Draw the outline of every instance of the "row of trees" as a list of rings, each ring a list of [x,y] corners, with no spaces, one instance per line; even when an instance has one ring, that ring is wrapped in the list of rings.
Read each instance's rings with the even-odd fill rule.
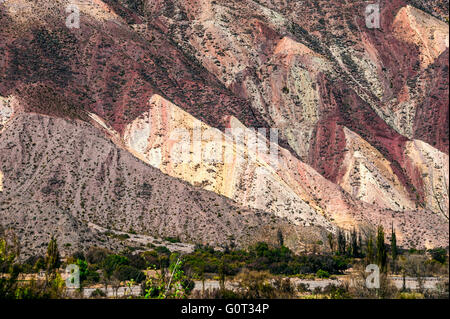
[[[337,247],[335,247],[335,240],[332,233],[328,233],[328,243],[331,251],[339,255],[341,255],[356,258],[361,258],[365,257],[367,263],[369,264],[376,263],[382,272],[387,272],[388,256],[388,248],[385,242],[385,233],[382,225],[377,228],[376,238],[370,233],[365,242],[363,241],[361,233],[353,229],[349,234],[340,229],[338,229],[336,241]],[[397,245],[396,234],[393,227],[392,228],[390,247],[390,252],[393,265],[393,271],[396,272],[396,264],[398,256],[398,249]]]

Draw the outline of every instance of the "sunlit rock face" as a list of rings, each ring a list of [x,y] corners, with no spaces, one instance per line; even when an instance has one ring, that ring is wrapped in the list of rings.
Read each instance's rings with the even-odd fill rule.
[[[423,205],[427,208],[439,215],[444,216],[448,221],[449,211],[449,156],[439,151],[423,141],[418,140],[414,140],[407,143],[405,150],[405,161],[410,175],[421,181],[422,185],[422,191],[425,195]]]
[[[438,58],[449,46],[449,29],[447,24],[409,5],[399,10],[393,22],[393,27],[394,35],[400,39],[413,43],[420,49],[420,62],[422,68],[426,68]]]
[[[346,150],[345,157],[342,168],[344,172],[339,182],[343,189],[356,198],[368,203],[374,204],[380,207],[387,208],[394,210],[403,210],[415,208],[415,204],[410,198],[409,194],[393,172],[389,162],[383,156],[383,155],[358,135],[345,127]]]
[[[276,163],[284,158],[278,159],[279,146],[275,144],[267,146],[265,137],[257,137],[256,132],[245,127],[235,118],[228,118],[229,125],[226,131],[228,135],[199,121],[170,102],[156,95],[149,100],[149,110],[126,127],[124,135],[125,144],[140,158],[169,175],[183,179],[194,185],[228,197],[245,206],[267,210],[281,217],[286,217],[293,222],[306,226],[314,225],[332,228],[330,224],[322,215],[318,207],[315,209],[307,203],[314,203],[309,193],[299,187],[299,181],[283,171],[282,163]],[[261,151],[257,149],[261,144]],[[291,156],[291,161],[296,159]]]
[[[448,217],[448,155],[439,151],[423,141],[416,140],[408,141],[405,146],[402,165],[416,187],[415,192],[417,192],[416,198],[412,198],[393,172],[390,163],[374,148],[359,136],[346,128],[344,128],[346,139],[346,153],[342,168],[344,172],[338,182],[348,193],[365,202],[374,204],[381,207],[399,211],[415,209],[419,206]],[[418,200],[420,192],[422,201]]]

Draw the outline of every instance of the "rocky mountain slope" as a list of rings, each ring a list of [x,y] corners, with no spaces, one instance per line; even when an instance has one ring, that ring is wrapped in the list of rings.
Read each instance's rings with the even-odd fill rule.
[[[2,225],[6,228],[13,227],[21,237],[23,246],[34,249],[45,248],[47,237],[55,232],[63,245],[70,244],[76,248],[86,248],[90,245],[114,245],[114,240],[106,238],[104,234],[97,234],[88,224],[98,225],[107,229],[128,232],[136,232],[156,238],[179,237],[181,241],[221,246],[234,244],[239,246],[267,236],[275,239],[278,229],[289,229],[288,223],[266,212],[244,208],[229,200],[214,193],[195,188],[177,179],[168,177],[157,169],[144,163],[125,150],[119,148],[105,137],[101,131],[86,123],[33,114],[23,114],[14,118],[0,137],[0,146],[2,150],[0,155],[1,169],[5,175],[3,191],[1,195]]]
[[[188,243],[207,242],[217,245],[229,244],[232,236],[239,246],[261,238],[275,238],[277,229],[283,229],[292,236],[286,241],[294,248],[339,228],[368,230],[379,224],[396,227],[400,244],[406,247],[448,246],[449,177],[448,152],[448,60],[449,32],[445,1],[380,1],[381,29],[365,27],[365,1],[197,0],[115,0],[75,1],[80,11],[80,28],[69,29],[66,24],[68,0],[43,1],[5,0],[0,3],[0,197],[1,225],[20,230],[27,248],[39,249],[48,233],[56,232],[65,244],[86,247],[77,229],[82,229],[95,244],[116,247],[124,244],[93,229],[88,223],[120,231],[132,230],[156,238],[176,236]],[[276,163],[267,155],[236,141],[241,132],[276,152]],[[277,130],[279,137],[274,143],[253,132],[259,128]],[[173,152],[185,150],[191,161],[181,161]],[[225,161],[226,149],[233,160]]]

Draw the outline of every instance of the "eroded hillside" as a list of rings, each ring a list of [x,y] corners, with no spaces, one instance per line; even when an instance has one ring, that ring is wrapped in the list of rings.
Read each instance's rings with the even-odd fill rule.
[[[0,169],[3,173],[4,190],[0,194],[0,204],[2,215],[2,226],[16,229],[25,251],[32,249],[39,251],[44,249],[51,234],[56,234],[64,250],[89,247],[89,245],[113,245],[114,241],[88,227],[90,222],[106,229],[128,232],[133,231],[156,238],[179,237],[183,242],[209,244],[218,246],[235,244],[239,246],[266,237],[275,240],[278,229],[290,229],[289,223],[264,211],[248,209],[214,193],[195,188],[182,181],[165,175],[157,169],[144,163],[125,150],[119,148],[99,130],[86,123],[71,121],[33,114],[15,117],[0,137]],[[296,240],[293,235],[292,242]]]
[[[188,243],[230,244],[231,237],[241,246],[259,238],[274,240],[277,229],[284,229],[292,248],[337,229],[369,229],[378,224],[396,227],[399,243],[406,247],[448,246],[449,179],[448,64],[449,41],[448,18],[444,1],[380,1],[381,28],[367,28],[365,18],[366,1],[197,0],[143,1],[114,0],[76,1],[80,11],[80,28],[66,27],[68,0],[43,1],[5,0],[0,3],[0,187],[1,225],[17,229],[22,234],[26,247],[36,249],[55,231],[65,244],[86,247],[81,231],[94,244],[117,247],[124,243],[106,238],[88,223],[105,229],[130,230],[153,237],[176,236]],[[277,166],[268,158],[234,141],[233,130],[250,133],[259,128],[277,130],[279,137],[275,142],[256,138],[277,153]],[[175,147],[186,148],[197,161],[178,162],[171,154]],[[218,150],[230,149],[234,161],[226,162]],[[201,157],[205,148],[218,161],[206,161]],[[194,138],[172,137],[180,128]],[[196,140],[196,126],[208,137]]]

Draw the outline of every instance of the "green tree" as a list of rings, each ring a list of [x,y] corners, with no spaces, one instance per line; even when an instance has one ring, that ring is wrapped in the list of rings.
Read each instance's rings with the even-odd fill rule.
[[[54,273],[56,269],[58,269],[61,263],[60,256],[56,239],[52,236],[47,248],[47,254],[45,258],[45,262],[47,274],[49,274]]]
[[[373,263],[375,258],[374,247],[373,239],[372,234],[370,234],[367,243],[367,255],[366,253],[367,263],[369,264]]]
[[[360,249],[360,253],[362,257],[363,255],[363,242],[361,232],[359,232],[358,235],[358,244]]]
[[[338,253],[341,255],[345,255],[346,251],[346,240],[344,232],[340,229],[338,229],[338,233],[337,237],[338,243]]]
[[[126,257],[114,254],[112,254],[107,257],[103,262],[102,267],[105,274],[107,278],[110,278],[114,271],[120,267],[118,266],[124,265],[128,265],[130,261]]]
[[[143,272],[132,266],[128,265],[120,265],[114,270],[113,275],[114,278],[117,279],[122,282],[123,281],[127,281],[132,280],[137,283],[141,283],[145,278],[145,276]]]
[[[384,230],[382,226],[380,226],[382,225],[378,226],[377,234],[376,251],[377,249],[376,261],[379,267],[381,272],[386,272],[387,270],[387,256],[386,247],[384,239]]]
[[[328,272],[324,270],[320,269],[316,272],[316,277],[321,278],[329,278],[330,276]]]
[[[431,253],[432,260],[434,260],[442,264],[445,264],[447,257],[447,253],[445,249],[441,247],[437,247],[439,248],[436,248],[429,250],[430,255]]]
[[[85,260],[79,259],[77,259],[76,264],[79,267],[80,281],[82,281],[86,280],[88,273],[88,264]]]
[[[395,233],[393,225],[392,224],[391,237],[391,254],[393,265],[393,270],[395,274],[396,272],[396,263],[398,255],[398,250],[396,240],[396,233]]]
[[[277,235],[278,241],[280,247],[284,246],[284,241],[283,234],[281,230],[282,229],[278,229]]]
[[[225,266],[225,256],[223,255],[220,262],[218,269],[219,277],[219,282],[220,288],[223,292],[225,289],[225,278],[226,280],[225,271],[226,273]]]
[[[355,228],[354,228],[351,234],[351,252],[353,257],[358,257],[360,256],[358,242],[357,232],[356,232]]]
[[[333,235],[330,231],[330,233],[328,233],[327,238],[328,238],[328,242],[331,252],[335,251],[334,250],[334,242]]]

